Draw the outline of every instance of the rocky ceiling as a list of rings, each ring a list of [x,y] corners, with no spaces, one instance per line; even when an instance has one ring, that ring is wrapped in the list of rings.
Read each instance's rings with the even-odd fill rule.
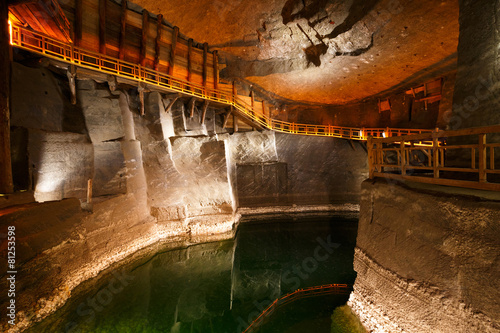
[[[238,0],[131,0],[155,14],[162,13],[171,24],[179,27],[182,33],[200,42],[208,42],[212,49],[219,49],[229,65],[222,75],[243,78],[271,93],[285,99],[309,103],[332,104],[342,104],[362,99],[388,90],[434,67],[455,61],[458,41],[458,0]]]

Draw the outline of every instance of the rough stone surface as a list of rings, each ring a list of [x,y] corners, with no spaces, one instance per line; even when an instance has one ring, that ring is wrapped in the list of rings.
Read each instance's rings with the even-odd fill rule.
[[[126,176],[125,163],[121,145],[120,142],[105,142],[94,144],[94,156],[93,195],[96,196],[100,196],[126,193]]]
[[[32,170],[33,184],[36,200],[40,202],[74,197],[81,199],[86,198],[87,190],[87,181],[92,178],[93,168],[93,146],[89,143],[86,135],[63,132],[46,132],[34,130],[29,133],[29,163]]]
[[[328,104],[340,104],[361,99],[391,88],[427,67],[440,62],[456,52],[458,37],[458,0],[439,1],[383,0],[379,1],[354,0],[350,1],[332,0],[301,1],[297,0],[215,0],[199,0],[195,1],[165,0],[160,3],[152,0],[136,0],[137,4],[156,14],[160,13],[184,34],[201,42],[208,42],[212,49],[219,49],[226,58],[226,76],[244,78],[283,98],[291,100]],[[179,11],[190,15],[178,15]]]
[[[118,139],[124,137],[124,132],[121,114],[118,102],[118,99],[105,90],[78,90],[77,97],[80,103],[85,119],[87,129],[92,142],[96,143]]]
[[[366,327],[375,332],[498,332],[500,328],[500,310],[498,302],[500,286],[498,278],[500,274],[498,260],[500,232],[498,225],[500,218],[500,201],[416,190],[394,183],[365,181],[362,186],[361,210],[354,267],[358,274],[349,303]]]

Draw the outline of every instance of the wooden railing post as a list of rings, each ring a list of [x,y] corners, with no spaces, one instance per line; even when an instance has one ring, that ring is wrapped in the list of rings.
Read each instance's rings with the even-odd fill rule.
[[[487,182],[487,174],[486,170],[487,164],[487,155],[486,148],[487,150],[486,141],[486,134],[479,134],[478,150],[479,156],[479,182],[483,183]]]
[[[372,179],[374,178],[374,169],[373,150],[373,140],[372,136],[369,136],[367,139],[368,160],[369,174],[369,178]]]
[[[440,178],[439,161],[439,148],[438,133],[438,129],[437,129],[432,133],[433,141],[433,152],[432,156],[433,162],[433,168],[434,178]]]
[[[406,159],[405,140],[403,139],[400,144],[400,153],[401,171],[401,175],[404,176],[406,175],[406,166],[407,162]]]

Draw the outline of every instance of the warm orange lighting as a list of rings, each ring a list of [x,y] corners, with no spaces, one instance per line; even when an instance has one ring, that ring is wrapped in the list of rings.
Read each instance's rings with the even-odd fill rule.
[[[13,45],[13,39],[12,32],[13,34],[12,27],[12,23],[10,19],[8,21],[9,28],[10,44],[11,45]]]

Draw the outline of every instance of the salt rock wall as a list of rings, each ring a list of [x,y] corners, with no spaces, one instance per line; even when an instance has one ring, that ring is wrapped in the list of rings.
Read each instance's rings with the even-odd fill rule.
[[[500,328],[500,306],[498,302],[500,290],[498,256],[500,248],[498,222],[500,218],[500,202],[452,193],[447,194],[415,189],[381,181],[365,181],[362,185],[361,207],[354,267],[357,273],[353,292],[348,303],[361,320],[364,326],[372,332],[498,332]]]
[[[121,86],[114,90],[106,84],[89,79],[77,79],[77,105],[71,105],[67,77],[55,67],[28,67],[14,62],[12,101],[12,145],[16,188],[29,191],[2,199],[0,219],[0,233],[6,234],[7,226],[16,225],[17,252],[24,254],[18,260],[19,282],[16,331],[24,329],[34,321],[40,320],[62,306],[76,286],[138,250],[163,240],[193,244],[232,237],[239,207],[277,206],[334,203],[356,203],[360,192],[356,181],[366,176],[366,154],[361,145],[327,138],[300,137],[265,131],[236,132],[222,128],[223,110],[209,106],[204,124],[201,124],[202,102],[195,103],[194,116],[190,117],[190,100],[179,98],[167,113],[167,106],[178,96],[151,92],[145,92],[145,116],[140,115],[140,99],[135,88]],[[87,184],[92,179],[92,201],[87,202]],[[6,242],[0,242],[0,256],[7,257]],[[0,296],[0,307],[9,301],[5,294]],[[1,330],[9,328],[4,317],[0,322]],[[1,260],[0,270],[7,272],[6,260]],[[1,289],[7,288],[7,279],[1,279]]]

